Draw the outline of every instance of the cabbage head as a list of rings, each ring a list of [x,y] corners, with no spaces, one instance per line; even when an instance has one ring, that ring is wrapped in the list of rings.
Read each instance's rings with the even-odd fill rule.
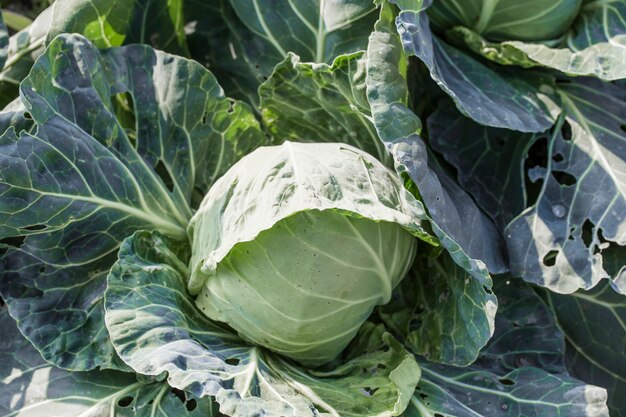
[[[373,157],[348,145],[335,143],[313,144],[287,142],[280,146],[258,148],[231,168],[209,191],[191,222],[189,230],[192,242],[189,289],[196,297],[196,304],[209,318],[229,324],[245,339],[308,365],[320,365],[333,359],[346,347],[375,306],[389,302],[393,289],[407,273],[416,253],[418,237],[429,239],[419,224],[424,215],[420,204],[404,188],[399,177]]]
[[[436,30],[444,31],[458,25],[470,28],[492,41],[518,40],[523,41],[547,41],[555,39],[563,35],[568,29],[578,14],[582,0],[467,0],[460,1],[451,0],[436,0],[428,11],[431,22]]]

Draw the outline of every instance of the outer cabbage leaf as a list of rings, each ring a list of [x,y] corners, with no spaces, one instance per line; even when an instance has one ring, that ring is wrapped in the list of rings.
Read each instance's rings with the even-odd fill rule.
[[[504,375],[498,375],[473,366],[466,368],[458,368],[420,363],[423,373],[415,394],[403,417],[427,417],[439,415],[445,417],[484,417],[505,415],[550,417],[554,416],[581,417],[610,417],[606,404],[606,391],[599,387],[588,385],[565,374],[553,375],[539,368],[525,367],[514,370]]]
[[[397,27],[406,53],[418,57],[429,69],[432,77],[453,100],[462,113],[484,125],[528,132],[537,132],[545,130],[554,123],[555,117],[552,111],[555,101],[553,83],[550,78],[527,71],[521,72],[513,68],[495,68],[450,45],[433,35],[430,29],[426,11],[432,1],[425,1],[421,9],[412,9],[399,1],[401,11],[397,19]]]
[[[557,316],[559,325],[563,330],[567,343],[565,362],[572,375],[580,379],[604,387],[609,391],[608,404],[612,417],[624,417],[626,413],[626,399],[623,394],[626,390],[626,358],[624,354],[626,346],[626,299],[621,295],[614,292],[606,281],[589,292],[579,291],[573,294],[565,296],[546,291],[541,292]]]
[[[378,136],[372,122],[369,105],[367,101],[365,81],[367,60],[363,52],[338,56],[331,65],[303,63],[293,54],[277,66],[270,77],[260,88],[261,110],[266,126],[276,141],[280,143],[284,140],[320,142],[344,142],[363,150],[389,165],[391,158]]]
[[[0,113],[0,132],[6,132],[11,126],[18,132],[25,130],[32,132],[35,126],[32,120],[28,114],[25,106],[21,99],[17,98],[6,106]]]
[[[547,165],[545,169],[538,168],[533,173],[534,180],[542,179],[541,190],[536,203],[522,213],[508,225],[505,231],[511,262],[511,272],[517,276],[523,276],[525,280],[540,284],[560,293],[571,293],[580,288],[590,289],[604,278],[610,278],[602,263],[603,251],[611,246],[626,246],[626,202],[625,195],[626,149],[624,142],[626,135],[623,129],[623,121],[626,116],[623,89],[618,86],[589,79],[580,79],[561,86],[565,129],[556,129],[549,141]],[[626,294],[626,282],[618,276],[611,283],[618,292]]]
[[[548,44],[511,41],[498,43],[488,41],[472,30],[462,26],[451,29],[446,35],[458,43],[463,43],[471,50],[497,63],[508,65],[520,65],[524,67],[542,66],[554,69],[571,75],[594,76],[607,81],[626,78],[626,3],[622,1],[594,1],[585,2],[576,21],[561,42]]]
[[[469,195],[442,168],[419,136],[421,129],[421,121],[407,105],[409,93],[406,78],[406,57],[402,51],[401,42],[393,24],[394,14],[390,6],[384,3],[381,13],[381,18],[371,36],[368,48],[367,84],[367,95],[376,129],[380,138],[393,157],[399,172],[410,177],[417,187],[420,198],[424,203],[433,222],[433,229],[456,262],[475,276],[481,276],[479,280],[488,282],[484,277],[486,273],[483,263],[472,259],[479,259],[485,262],[492,273],[503,272],[506,268],[502,238],[491,221],[478,207]]]
[[[625,284],[623,262],[614,254],[623,253],[624,241],[624,181],[623,176],[625,155],[623,121],[626,116],[623,86],[578,77],[559,84],[559,91],[563,99],[563,114],[556,128],[541,134],[531,135],[480,126],[449,109],[439,109],[429,120],[429,131],[433,148],[442,152],[447,161],[457,168],[460,182],[505,231],[513,274],[558,292],[569,293],[581,288],[592,288],[601,278],[611,278],[613,287],[623,293]]]
[[[535,294],[530,286],[521,280],[501,276],[496,278],[494,288],[500,304],[496,320],[496,329],[493,337],[475,363],[465,368],[437,365],[420,360],[423,373],[415,393],[405,413],[404,417],[482,417],[506,415],[527,416],[607,417],[606,391],[599,387],[588,385],[567,375],[563,364],[564,348],[564,338],[556,323],[552,310]]]
[[[183,0],[140,0],[136,1],[116,0],[58,0],[40,14],[31,25],[11,37],[9,42],[8,59],[4,68],[0,73],[0,108],[18,96],[18,84],[27,76],[34,62],[43,52],[45,48],[57,35],[65,33],[79,33],[85,36],[99,48],[104,48],[132,43],[147,43],[156,48],[177,54],[187,54],[182,15]]]
[[[393,416],[401,414],[407,405],[420,374],[414,358],[380,327],[366,326],[353,343],[344,363],[329,371],[310,371],[262,348],[246,345],[226,326],[209,321],[196,307],[186,288],[188,249],[186,243],[179,243],[156,233],[138,232],[123,243],[118,260],[109,276],[106,298],[106,322],[114,344],[122,359],[139,373],[155,376],[167,371],[169,384],[199,396],[213,395],[220,404],[220,411],[231,416],[265,415],[269,417],[290,416]]]
[[[535,292],[531,286],[518,278],[513,278],[508,275],[495,276],[493,291],[498,298],[499,309],[495,321],[495,331],[494,336],[480,353],[479,359],[474,364],[495,373],[503,374],[522,367],[536,367],[553,374],[560,374],[566,372],[564,361],[565,341],[563,333],[559,328],[553,312]]]
[[[139,380],[132,374],[115,371],[70,372],[59,369],[45,362],[38,353],[20,333],[12,319],[3,307],[0,311],[0,330],[3,336],[0,346],[0,417],[40,417],[73,416],[114,417],[120,416],[153,417],[219,417],[214,401],[209,398],[200,399],[190,394],[185,395],[175,394],[165,382],[151,381],[147,379]]]
[[[494,333],[494,322],[498,301],[492,291],[473,278],[453,261],[445,251],[439,258],[419,257],[413,265],[413,269],[396,290],[390,303],[379,308],[379,312],[386,326],[397,334],[408,348],[432,362],[461,366],[466,366],[475,361],[479,353]]]
[[[340,55],[364,50],[367,44],[367,37],[371,31],[377,16],[376,7],[372,0],[307,0],[303,1],[277,0],[256,0],[251,2],[244,0],[224,0],[209,2],[193,0],[185,12],[190,20],[195,22],[196,32],[190,42],[192,55],[202,62],[206,62],[224,84],[228,94],[238,98],[246,98],[253,103],[259,102],[256,91],[260,83],[271,75],[276,64],[284,60],[289,52],[294,52],[303,62],[330,63]],[[209,56],[205,55],[207,41],[209,45]]]
[[[156,51],[144,46],[132,46],[100,52],[82,36],[65,34],[52,42],[22,84],[23,99],[37,128],[31,133],[24,131],[18,136],[11,128],[1,137],[0,168],[0,236],[9,248],[1,268],[0,291],[22,331],[47,359],[62,367],[81,370],[118,366],[102,322],[102,298],[106,275],[121,241],[137,229],[148,228],[184,238],[195,190],[203,194],[215,178],[239,157],[265,140],[249,108],[225,98],[214,77],[197,63]],[[132,116],[132,123],[116,118],[120,108],[120,96],[134,105],[125,112]]]
[[[528,196],[525,189],[526,174],[523,161],[527,158],[533,145],[540,140],[547,141],[547,133],[533,134],[483,126],[464,116],[450,103],[443,102],[427,119],[427,127],[432,148],[443,156],[445,160],[457,169],[459,184],[471,194],[476,202],[494,221],[500,230],[504,230],[507,224],[528,206]]]

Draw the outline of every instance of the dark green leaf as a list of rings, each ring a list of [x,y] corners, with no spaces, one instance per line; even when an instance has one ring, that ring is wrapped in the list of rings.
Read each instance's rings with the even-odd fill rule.
[[[5,67],[0,73],[0,108],[17,97],[19,84],[27,75],[37,57],[43,53],[45,47],[58,35],[65,33],[81,33],[99,48],[104,48],[133,43],[147,43],[156,48],[180,55],[188,54],[184,33],[184,21],[182,17],[182,0],[64,0],[54,2],[52,6],[42,12],[31,25],[10,38],[7,63]]]
[[[400,335],[404,342],[413,352],[422,356],[433,362],[461,366],[469,365],[476,360],[479,352],[492,336],[498,301],[492,291],[461,268],[444,252],[439,258],[418,258],[408,276],[401,282],[390,303],[380,308],[380,314],[387,327]]]
[[[9,41],[9,35],[8,30],[3,19],[2,13],[0,15],[0,70],[3,68],[7,58],[8,53]]]
[[[208,2],[193,0],[186,12],[187,19],[195,23],[196,32],[190,41],[192,55],[202,62],[206,62],[224,84],[228,94],[238,98],[245,98],[256,104],[258,100],[256,91],[260,83],[270,76],[276,64],[284,60],[289,52],[298,55],[303,62],[325,63],[330,64],[340,55],[365,50],[367,43],[367,37],[371,31],[377,16],[376,8],[372,0],[338,0],[334,1],[312,0],[294,2],[289,0],[256,0],[252,1],[234,0],[224,0]]]
[[[626,221],[622,213],[626,210],[626,153],[624,123],[626,112],[623,89],[619,86],[590,79],[576,79],[560,86],[563,103],[564,119],[554,130],[548,141],[547,164],[530,170],[529,175],[533,181],[541,181],[541,188],[536,203],[523,212],[508,225],[505,232],[511,262],[510,267],[513,274],[561,293],[571,293],[580,288],[590,289],[604,278],[611,278],[602,266],[603,251],[612,246],[626,246]],[[616,290],[626,294],[626,281],[617,275],[612,282]]]
[[[116,417],[120,416],[135,417],[218,417],[217,409],[212,399],[200,399],[189,394],[181,398],[164,382],[137,380],[136,375],[114,371],[69,372],[57,368],[45,362],[39,354],[19,332],[12,318],[7,314],[6,309],[0,309],[0,330],[3,339],[0,345],[0,417],[22,417],[79,416]]]
[[[409,407],[403,417],[490,417],[494,416],[581,417],[609,417],[606,405],[606,391],[598,387],[587,385],[564,374],[554,375],[541,369],[528,367],[517,369],[505,375],[500,376],[476,367],[460,368],[422,364],[423,372],[422,377]]]
[[[612,290],[610,285],[605,281],[589,292],[579,291],[573,294],[565,296],[546,291],[541,293],[547,300],[557,317],[559,325],[563,330],[567,343],[566,364],[572,375],[584,381],[604,387],[609,393],[608,402],[612,417],[622,417],[626,416],[626,359],[626,298]]]
[[[483,369],[502,374],[523,367],[536,367],[551,373],[566,373],[564,362],[565,342],[562,331],[558,328],[555,317],[553,312],[533,290],[529,285],[520,279],[504,275],[495,277],[493,290],[498,299],[498,310],[495,320],[495,332],[493,337],[481,352],[478,360],[474,365],[480,365]]]
[[[459,184],[471,194],[476,202],[494,221],[501,231],[510,221],[526,208],[527,200],[524,191],[525,183],[524,162],[532,145],[540,137],[548,138],[537,134],[525,133],[483,126],[464,116],[449,102],[442,102],[441,106],[428,118],[427,123],[430,143],[434,150],[442,154],[448,163],[452,164],[457,170]]]
[[[52,42],[22,85],[23,97],[37,128],[34,133],[22,132],[19,138],[11,128],[0,139],[0,208],[0,237],[12,239],[4,243],[13,246],[5,256],[0,291],[27,337],[38,347],[46,358],[65,368],[87,370],[97,366],[117,366],[102,321],[102,299],[106,275],[121,241],[135,230],[144,228],[160,230],[169,235],[186,238],[186,227],[191,214],[194,194],[204,194],[213,181],[242,155],[265,140],[249,108],[225,98],[214,77],[197,63],[156,51],[144,46],[132,46],[100,52],[84,38],[77,35],[63,35]],[[130,114],[130,119],[117,119],[121,113]]]

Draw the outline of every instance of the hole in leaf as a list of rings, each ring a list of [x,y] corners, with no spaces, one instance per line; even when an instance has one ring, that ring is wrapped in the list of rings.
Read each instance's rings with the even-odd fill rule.
[[[187,410],[188,411],[190,412],[196,409],[197,407],[197,402],[195,399],[191,399],[187,401],[185,405]]]
[[[425,399],[428,398],[428,395],[423,393],[420,393],[419,396],[423,401]]]
[[[134,398],[130,396],[126,396],[120,399],[119,399],[117,403],[119,407],[125,408],[130,406],[133,403],[134,399]]]
[[[24,111],[23,116],[24,118],[28,120],[32,120],[32,118],[30,114],[31,113],[25,112]]]
[[[541,178],[534,181],[531,180],[530,171],[532,169],[543,168],[547,168],[547,162],[549,157],[548,152],[548,137],[542,136],[533,143],[528,152],[528,156],[524,162],[525,184],[528,195],[528,205],[536,204],[535,203],[541,191],[542,182]]]
[[[528,152],[528,157],[526,160],[526,166],[529,168],[537,167],[537,166],[545,168],[547,167],[548,149],[548,139],[545,135],[536,140],[530,148]]]
[[[379,369],[386,369],[386,365],[382,364],[378,364],[377,367]]]
[[[203,114],[202,118],[202,122],[205,126],[207,124],[208,120],[208,111],[205,111]]]
[[[515,381],[512,380],[507,378],[501,378],[503,379],[499,379],[499,382],[504,385],[510,386],[515,384]]]
[[[184,405],[187,402],[187,398],[185,393],[182,391],[178,389],[174,388],[172,388],[171,391]]]
[[[562,126],[561,129],[561,134],[564,140],[569,141],[571,140],[572,136],[572,130],[571,126],[569,122],[565,121]]]
[[[514,328],[518,328],[521,327],[519,322],[515,321],[514,322],[513,320],[512,325]]]
[[[48,227],[46,225],[42,224],[38,224],[36,225],[27,226],[20,229],[30,231],[39,231],[44,230]]]
[[[563,161],[564,159],[563,155],[559,153],[557,153],[552,157],[553,161],[558,163],[559,162]]]
[[[375,388],[365,387],[361,389],[361,392],[366,396],[370,397],[374,395],[378,390],[378,388]]]
[[[3,245],[15,248],[18,248],[22,246],[26,237],[24,236],[14,236],[16,237],[11,237],[5,238],[0,240],[0,245]]]
[[[499,146],[503,146],[507,143],[506,142],[504,138],[500,136],[496,136],[495,139],[496,144],[501,145]]]
[[[230,115],[231,114],[234,112],[234,104],[235,104],[234,100],[229,100],[229,105],[227,111]]]
[[[168,169],[167,168],[164,163],[163,163],[160,159],[155,167],[155,172],[159,175],[170,192],[172,192],[174,187],[174,184],[171,176]]]
[[[594,232],[595,227],[594,223],[588,219],[583,223],[581,237],[585,246],[589,248],[593,244],[595,231]]]
[[[552,174],[558,183],[564,186],[572,186],[576,184],[577,180],[574,176],[566,172],[562,171],[553,171]]]
[[[543,259],[543,263],[544,265],[549,267],[554,266],[556,262],[556,258],[558,254],[558,250],[552,250],[545,255]]]
[[[484,291],[489,294],[493,294],[493,291],[489,288],[487,286],[483,286]]]
[[[624,132],[626,132],[626,124],[621,124],[620,127],[620,129]]]
[[[47,266],[43,265],[41,266],[40,266],[38,270],[39,274],[41,274],[45,273],[46,269],[46,267]]]
[[[0,307],[4,307],[5,303],[3,299],[0,297]]]
[[[240,362],[241,361],[237,358],[228,358],[224,361],[228,364],[234,366],[238,365]]]
[[[596,254],[600,253],[600,252],[608,247],[609,247],[609,241],[607,241],[603,235],[603,233],[602,229],[598,228],[597,233],[597,243],[594,249],[593,253]],[[616,274],[612,274],[610,275],[614,275]]]
[[[444,415],[440,413],[436,413],[432,416],[435,417],[444,417]]]

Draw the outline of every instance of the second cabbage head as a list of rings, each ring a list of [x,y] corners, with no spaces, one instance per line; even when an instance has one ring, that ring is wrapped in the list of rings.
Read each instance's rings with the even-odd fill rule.
[[[431,240],[419,223],[425,216],[421,204],[406,190],[397,174],[366,153],[348,145],[336,143],[285,143],[280,146],[259,148],[232,167],[210,190],[190,223],[189,232],[192,239],[189,289],[196,297],[196,304],[209,318],[228,323],[245,339],[311,366],[321,365],[335,358],[352,339],[375,306],[389,302],[392,291],[409,270],[416,253],[418,238]]]
[[[433,26],[439,30],[445,30],[461,25],[472,29],[478,33],[483,34],[487,39],[495,41],[515,40],[526,41],[548,41],[553,40],[561,36],[567,31],[579,12],[582,0],[533,0],[529,1],[509,0],[468,0],[464,1],[444,0],[434,1],[428,13]]]

